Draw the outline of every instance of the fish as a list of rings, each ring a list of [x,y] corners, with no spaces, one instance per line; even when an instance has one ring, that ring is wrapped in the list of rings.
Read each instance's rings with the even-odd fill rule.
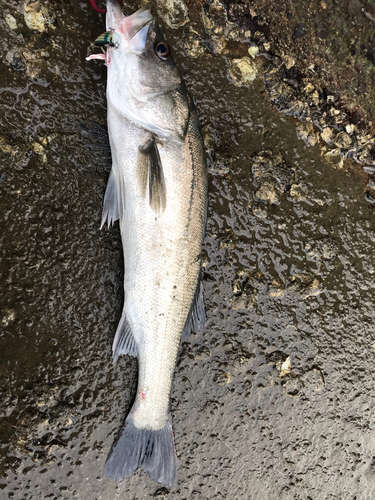
[[[97,39],[96,45],[106,51],[86,59],[103,59],[107,67],[107,125],[112,158],[112,165],[103,202],[102,226],[107,222],[109,226],[119,219],[124,261],[124,305],[111,350],[115,362],[120,355],[138,356],[138,384],[134,403],[110,451],[104,470],[106,476],[120,482],[141,467],[153,480],[169,487],[173,487],[177,472],[177,458],[171,419],[170,398],[173,374],[181,341],[193,331],[198,332],[204,328],[206,320],[201,273],[201,248],[204,235],[207,207],[207,170],[202,136],[195,107],[180,74],[168,43],[148,8],[142,8],[127,17],[116,0],[107,0],[106,32]]]

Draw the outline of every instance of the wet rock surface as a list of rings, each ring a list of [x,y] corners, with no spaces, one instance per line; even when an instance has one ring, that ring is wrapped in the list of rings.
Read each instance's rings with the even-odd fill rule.
[[[179,465],[176,485],[169,491],[139,471],[119,485],[103,475],[105,459],[135,394],[137,361],[125,356],[114,366],[111,361],[111,344],[122,307],[122,254],[118,228],[99,230],[102,201],[110,164],[100,133],[93,149],[79,124],[87,119],[105,124],[105,66],[84,61],[89,45],[103,29],[103,19],[85,2],[0,2],[2,45],[0,100],[1,111],[0,150],[1,221],[0,242],[2,296],[0,346],[0,497],[18,500],[148,498],[193,499],[225,498],[276,499],[373,499],[375,494],[374,439],[374,272],[374,231],[373,181],[347,153],[354,137],[367,159],[371,151],[371,96],[360,99],[336,77],[342,69],[340,54],[351,35],[354,42],[351,62],[372,65],[370,41],[361,52],[356,49],[372,31],[372,3],[345,2],[341,12],[337,2],[309,2],[308,15],[302,16],[303,2],[279,3],[280,28],[275,24],[276,4],[267,0],[252,3],[186,2],[189,21],[175,29],[159,18],[197,105],[207,150],[210,200],[203,256],[205,302],[208,320],[205,331],[183,342],[176,369],[172,397],[172,412]],[[318,46],[324,48],[321,67],[315,67],[316,86],[309,79],[301,84],[293,66],[312,64]],[[230,72],[232,62],[244,59],[257,73],[253,80],[235,82]],[[343,31],[350,16],[362,30],[353,37],[353,27],[335,43],[330,22],[341,22]],[[322,95],[325,99],[325,123],[316,128],[314,111],[320,116]],[[345,109],[335,105],[337,94],[344,88]],[[368,127],[368,138],[360,143],[355,133]],[[322,79],[331,82],[331,94],[324,94]],[[261,188],[277,197],[258,196]],[[364,120],[351,120],[361,112]],[[371,92],[371,80],[363,79]],[[129,12],[139,5],[127,4]],[[323,23],[321,9],[328,14]],[[327,50],[339,46],[337,54]]]

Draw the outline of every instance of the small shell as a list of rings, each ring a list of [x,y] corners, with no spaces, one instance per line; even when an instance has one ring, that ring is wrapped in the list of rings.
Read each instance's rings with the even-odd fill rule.
[[[368,193],[366,193],[365,196],[365,200],[370,203],[373,204],[375,204],[375,198],[373,197]]]
[[[296,130],[298,138],[302,139],[306,144],[308,146],[314,146],[317,142],[317,134],[314,130],[314,127],[312,123],[301,123],[296,126]]]
[[[349,148],[351,145],[352,141],[349,135],[345,132],[339,132],[336,136],[333,141],[333,144],[338,147],[344,149]]]
[[[323,140],[325,142],[330,145],[333,143],[334,139],[334,134],[332,129],[328,127],[325,127],[321,133],[321,137]]]
[[[290,187],[294,178],[294,170],[288,165],[285,162],[280,155],[273,155],[270,150],[260,150],[252,159],[252,166],[251,166],[254,184],[257,189],[255,196],[261,200],[269,203],[270,204],[278,203],[281,195],[290,189]]]

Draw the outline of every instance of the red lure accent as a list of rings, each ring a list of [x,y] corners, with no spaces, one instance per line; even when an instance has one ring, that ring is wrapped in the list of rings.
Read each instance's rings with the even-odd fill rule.
[[[105,7],[104,9],[97,6],[96,1],[94,0],[90,0],[90,3],[94,10],[98,12],[99,13],[106,13],[107,9]],[[120,5],[121,4],[123,0],[119,0]]]

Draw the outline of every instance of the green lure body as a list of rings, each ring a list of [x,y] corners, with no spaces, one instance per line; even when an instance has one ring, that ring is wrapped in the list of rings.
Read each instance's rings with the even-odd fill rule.
[[[94,45],[99,47],[103,47],[107,46],[116,47],[119,42],[120,42],[121,38],[118,34],[110,31],[106,31],[96,38]]]

